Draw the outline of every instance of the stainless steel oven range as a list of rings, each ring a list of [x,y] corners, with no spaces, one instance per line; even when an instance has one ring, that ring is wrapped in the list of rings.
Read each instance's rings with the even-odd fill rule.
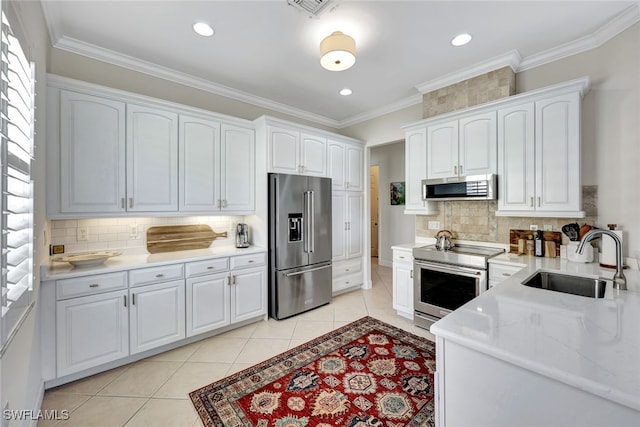
[[[427,329],[433,323],[487,290],[487,275],[488,259],[505,251],[499,248],[468,245],[456,245],[445,251],[438,249],[435,245],[413,248],[414,266],[414,324]]]

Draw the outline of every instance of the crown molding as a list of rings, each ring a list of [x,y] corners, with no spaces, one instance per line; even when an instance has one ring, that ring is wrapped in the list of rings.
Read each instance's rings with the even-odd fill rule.
[[[55,48],[149,75],[229,98],[317,123],[331,127],[337,128],[340,123],[336,120],[251,94],[222,85],[143,60],[126,55],[69,37],[63,36],[54,44]]]
[[[578,54],[599,47],[633,25],[640,21],[640,3],[630,6],[591,34],[578,39],[539,53],[527,56],[522,61],[517,71],[523,71]]]
[[[486,73],[505,66],[510,66],[516,73],[533,68],[592,49],[599,47],[623,31],[640,21],[640,1],[628,8],[591,34],[554,48],[522,58],[517,49],[500,56],[484,61],[445,77],[435,79],[416,85],[419,95],[411,96],[384,107],[359,114],[343,120],[336,120],[241,91],[148,62],[71,38],[60,34],[59,23],[52,9],[46,0],[41,3],[52,45],[56,48],[171,81],[222,96],[334,128],[341,129],[415,105],[422,101],[422,94]]]
[[[360,114],[356,115],[344,120],[340,121],[337,128],[340,129],[382,116],[386,114],[392,113],[411,106],[422,103],[422,94],[418,94],[400,100],[391,104]]]
[[[430,92],[471,78],[507,66],[511,67],[514,72],[517,72],[520,65],[521,59],[519,52],[515,49],[507,53],[476,64],[470,67],[451,74],[416,85],[415,88],[422,94]]]

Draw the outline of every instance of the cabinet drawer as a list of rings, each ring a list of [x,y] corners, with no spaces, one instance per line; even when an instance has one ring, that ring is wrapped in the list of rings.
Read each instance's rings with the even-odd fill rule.
[[[184,277],[183,272],[183,264],[172,265],[132,270],[129,273],[129,282],[130,286],[137,286],[145,284],[162,282],[172,280],[182,279]]]
[[[190,277],[227,271],[229,268],[229,258],[225,257],[223,258],[219,258],[207,260],[203,261],[191,262],[185,264],[186,272],[186,277]]]
[[[499,264],[495,264],[491,263],[489,266],[489,280],[491,281],[500,282],[507,279],[522,269],[522,267],[518,266],[510,266]]]
[[[363,282],[361,274],[352,274],[350,275],[342,276],[333,278],[332,283],[332,291],[335,293],[347,289],[356,287],[361,286]]]
[[[343,261],[333,263],[332,270],[332,276],[335,277],[360,273],[362,270],[362,261],[359,257],[358,259],[354,259]]]
[[[240,268],[260,266],[265,264],[265,253],[257,253],[259,254],[254,254],[239,256],[235,256],[230,258],[230,269],[233,270]]]
[[[393,262],[413,263],[413,257],[411,252],[408,252],[395,250],[394,252],[393,250]]]
[[[120,272],[112,273],[57,280],[56,283],[56,294],[57,300],[61,300],[79,296],[83,296],[121,289],[126,289],[127,283],[126,272]]]

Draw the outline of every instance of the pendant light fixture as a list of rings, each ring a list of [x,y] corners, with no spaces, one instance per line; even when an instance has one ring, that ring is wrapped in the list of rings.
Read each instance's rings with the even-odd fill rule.
[[[326,69],[332,71],[341,71],[350,68],[355,62],[355,40],[351,37],[339,31],[337,31],[322,40],[320,44],[321,65]]]

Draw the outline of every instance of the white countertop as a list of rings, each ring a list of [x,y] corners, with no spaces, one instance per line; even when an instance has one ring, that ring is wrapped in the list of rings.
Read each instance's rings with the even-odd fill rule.
[[[589,298],[523,286],[521,282],[536,270],[541,269],[595,277],[612,277],[614,271],[600,268],[597,263],[575,263],[557,258],[541,258],[504,254],[492,259],[490,262],[524,266],[522,270],[432,325],[431,332],[438,336],[548,377],[640,411],[640,273],[636,270],[625,270],[629,291],[614,291],[608,281],[604,299]]]
[[[180,262],[186,262],[202,260],[219,257],[243,255],[266,252],[265,248],[254,246],[246,248],[237,248],[233,246],[221,246],[212,248],[152,254],[147,253],[137,254],[125,254],[108,259],[104,264],[93,266],[75,267],[66,262],[51,262],[47,265],[41,265],[41,280],[44,281],[96,274],[127,270],[146,267],[158,266]]]

